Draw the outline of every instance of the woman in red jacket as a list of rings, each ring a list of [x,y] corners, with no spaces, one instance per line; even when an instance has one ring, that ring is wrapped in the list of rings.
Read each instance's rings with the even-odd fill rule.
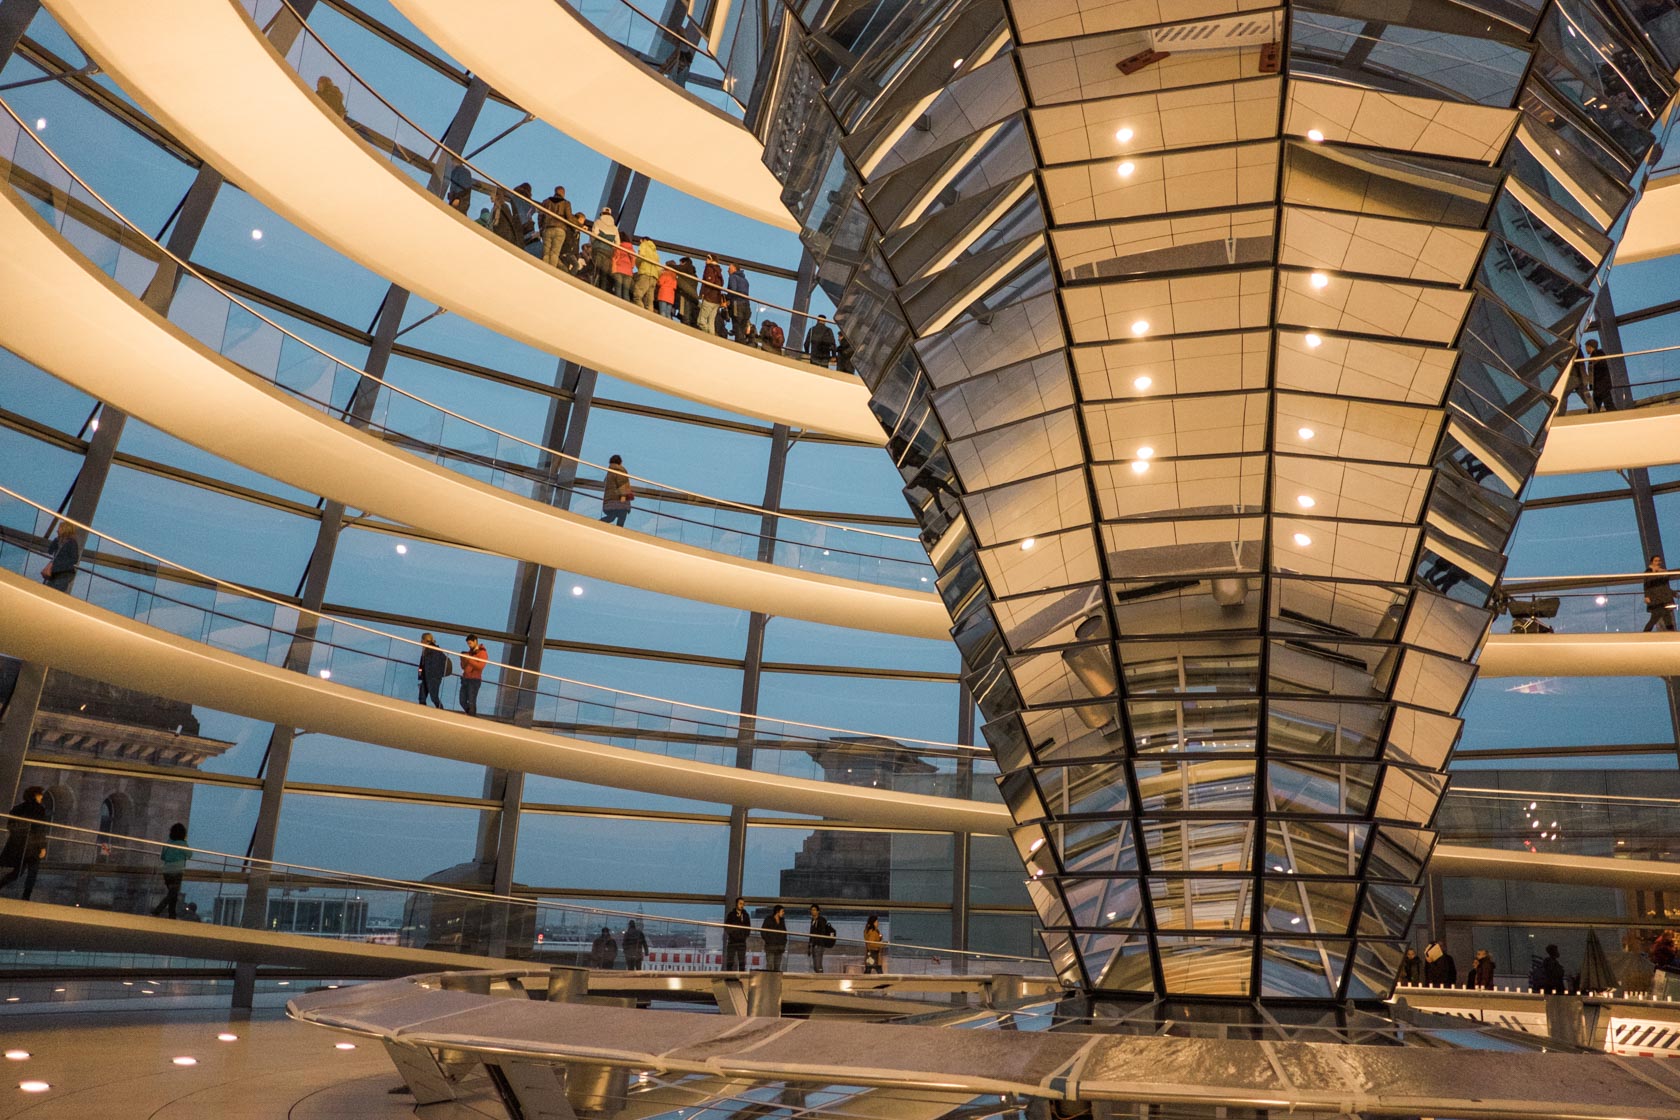
[[[612,268],[613,291],[618,297],[627,301],[631,299],[636,258],[633,234],[622,233],[613,255]]]

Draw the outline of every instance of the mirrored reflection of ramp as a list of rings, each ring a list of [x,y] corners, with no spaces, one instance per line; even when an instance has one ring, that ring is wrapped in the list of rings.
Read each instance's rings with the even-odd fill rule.
[[[1615,412],[1562,416],[1552,420],[1536,473],[1552,475],[1658,466],[1680,462],[1680,405],[1655,405]]]
[[[595,29],[565,4],[550,0],[399,0],[393,5],[462,64],[530,112],[597,151],[669,185],[724,208],[788,230],[799,228],[781,200],[782,187],[763,163],[763,144],[738,122],[659,75]],[[518,27],[519,47],[511,49],[504,29]]]
[[[925,637],[945,637],[950,624],[938,597],[790,569],[609,528],[589,517],[562,511],[418,458],[317,412],[209,350],[135,300],[73,250],[10,190],[0,191],[0,294],[10,312],[0,324],[0,343],[76,387],[192,444],[270,477],[421,530],[509,556],[676,596],[825,623]]]
[[[152,114],[246,190],[331,247],[421,296],[510,337],[641,385],[731,411],[880,445],[885,438],[868,405],[868,392],[855,377],[730,343],[646,312],[543,265],[453,210],[380,156],[309,91],[231,0],[53,0],[50,10],[94,59]]]
[[[0,647],[15,657],[38,660],[65,671],[257,719],[315,730],[405,751],[606,786],[691,799],[794,812],[888,827],[938,831],[1003,833],[1009,816],[1001,806],[812,780],[646,753],[479,719],[366,692],[235,655],[140,623],[75,599],[10,572],[0,570]]]
[[[1680,676],[1680,633],[1530,634],[1494,634],[1489,637],[1479,660],[1481,678],[1543,677]]]

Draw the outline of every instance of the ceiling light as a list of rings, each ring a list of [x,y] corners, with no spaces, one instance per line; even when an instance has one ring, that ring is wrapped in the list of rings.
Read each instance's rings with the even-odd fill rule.
[[[1297,502],[1300,507],[1306,509],[1313,508],[1316,504],[1316,500],[1311,496],[1307,494],[1302,494],[1297,497]]]
[[[28,1093],[39,1093],[48,1091],[51,1087],[48,1082],[36,1080],[27,1080],[19,1083],[18,1087],[22,1091]]]
[[[1293,535],[1293,542],[1299,547],[1305,548],[1312,544],[1312,539],[1307,534],[1298,532]]]
[[[1318,348],[1322,343],[1322,338],[1315,333],[1307,333],[1304,338],[1304,342],[1308,348]]]
[[[1309,129],[1306,135],[1308,140],[1315,143],[1321,143],[1324,139],[1324,134],[1320,129]]]
[[[1327,274],[1321,271],[1315,271],[1309,275],[1309,281],[1314,288],[1321,289],[1326,288],[1329,284],[1330,280]]]
[[[1290,919],[1290,925],[1298,925],[1301,923],[1301,919],[1299,916],[1295,916]]]
[[[354,1050],[357,1046],[353,1043],[347,1042],[340,1042],[335,1044],[335,1048],[342,1051]]]
[[[1533,810],[1537,809],[1537,802],[1531,802],[1529,809]]]
[[[1107,920],[1111,921],[1117,919],[1117,912],[1108,912],[1106,915]]]
[[[4,1052],[5,1059],[9,1060],[18,1061],[27,1060],[31,1056],[29,1051],[18,1049],[9,1049]]]
[[[1131,331],[1136,336],[1140,336],[1148,332],[1150,325],[1148,321],[1144,320],[1137,320],[1131,326]]]
[[[1037,851],[1044,845],[1045,840],[1042,836],[1034,840],[1029,847],[1029,854]]]
[[[1124,144],[1132,140],[1135,131],[1130,127],[1121,127],[1116,133],[1116,140],[1120,143]]]
[[[1134,460],[1131,464],[1131,468],[1133,472],[1140,475],[1146,473],[1149,469],[1150,465],[1148,461],[1140,459]]]
[[[1030,551],[1036,544],[1036,538],[1029,537],[1020,542],[1020,548],[1024,551]]]
[[[98,432],[99,427],[99,418],[92,418],[89,422],[90,431]]]
[[[1540,823],[1536,820],[1531,823],[1531,828],[1538,828]]]
[[[47,118],[41,117],[35,121],[35,129],[38,131],[42,131],[46,128],[48,123]]]
[[[263,238],[263,233],[261,229],[254,229],[251,230],[250,236],[252,241],[261,241]]]
[[[217,1034],[218,1041],[227,1042],[235,1041],[239,1038],[237,1034],[226,1032]]]
[[[1135,172],[1135,164],[1128,160],[1120,163],[1117,168],[1118,175],[1123,178],[1129,177]]]
[[[966,60],[962,56],[953,61],[952,68],[954,70],[960,69]]]
[[[395,552],[399,555],[406,555],[408,551],[408,548],[406,544],[399,543],[395,547]]]
[[[1147,375],[1141,375],[1133,381],[1134,388],[1139,391],[1146,391],[1152,386],[1153,382],[1151,377]]]
[[[172,1064],[183,1067],[195,1066],[197,1063],[197,1058],[189,1056],[179,1056],[172,1059]]]
[[[1147,446],[1140,446],[1137,451],[1137,458],[1146,460],[1153,457],[1154,453],[1154,448]]]
[[[1313,439],[1316,433],[1312,428],[1304,426],[1298,429],[1297,434],[1300,439],[1304,441]]]
[[[1595,597],[1595,605],[1600,606],[1606,606],[1608,601],[1606,595],[1599,595]]]

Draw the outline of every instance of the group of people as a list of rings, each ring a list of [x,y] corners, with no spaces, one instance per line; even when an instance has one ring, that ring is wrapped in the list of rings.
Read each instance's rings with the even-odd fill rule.
[[[421,635],[421,653],[417,664],[418,702],[423,706],[428,702],[442,710],[441,689],[443,679],[454,674],[454,663],[439,645],[433,634],[428,632]],[[458,699],[460,710],[469,715],[478,715],[477,700],[482,683],[483,672],[488,661],[488,651],[475,633],[466,636],[467,648],[459,653],[461,682]]]
[[[640,969],[649,947],[645,934],[633,919],[628,921],[622,937],[622,946],[626,967],[632,971]],[[600,969],[615,969],[621,943],[614,938],[609,927],[604,926],[591,944],[590,967]]]
[[[773,318],[754,323],[749,277],[738,261],[725,264],[709,252],[698,265],[691,256],[664,257],[656,241],[620,227],[610,207],[604,207],[592,222],[585,211],[573,207],[559,184],[538,206],[533,200],[531,183],[521,183],[510,191],[498,186],[491,189],[491,205],[480,210],[477,221],[501,238],[555,267],[635,305],[709,333],[777,354],[804,354],[815,364],[851,371],[852,349],[823,314],[818,316],[801,341],[790,347],[783,327]],[[470,169],[458,163],[451,175],[450,204],[465,214],[475,185]]]
[[[744,898],[737,898],[723,920],[722,971],[746,971],[749,938],[757,931],[764,955],[764,971],[783,972],[790,938],[786,923],[786,907],[774,903],[756,928]],[[604,925],[591,944],[588,959],[591,968],[616,969],[621,948],[626,969],[640,970],[650,947],[644,931],[631,919],[620,936],[615,938],[610,928]],[[812,973],[823,973],[826,954],[836,945],[839,935],[817,904],[809,906],[809,929],[804,939]],[[863,936],[865,951],[864,972],[874,974],[884,973],[887,947],[876,914],[867,917]]]
[[[1460,978],[1456,962],[1442,939],[1434,939],[1426,946],[1421,956],[1413,947],[1405,950],[1399,969],[1398,983],[1402,985],[1425,985],[1435,987],[1459,987]],[[1530,971],[1530,987],[1537,992],[1560,993],[1567,991],[1567,979],[1557,944],[1548,944],[1543,957],[1535,959]],[[1464,986],[1470,989],[1493,990],[1497,964],[1487,949],[1478,949],[1464,977]]]
[[[44,787],[35,785],[26,788],[19,803],[13,806],[6,822],[7,839],[0,851],[0,891],[21,880],[21,900],[30,900],[37,884],[41,865],[47,854],[51,823]],[[192,851],[186,846],[187,825],[177,821],[168,830],[168,841],[158,851],[165,895],[151,912],[153,916],[200,921],[196,903],[181,903],[181,886]],[[99,845],[101,853],[109,855],[110,847],[103,836]]]
[[[1590,413],[1612,411],[1616,409],[1615,391],[1609,361],[1603,357],[1599,341],[1594,339],[1586,342],[1571,371],[1565,395],[1573,394],[1580,399],[1585,410]]]

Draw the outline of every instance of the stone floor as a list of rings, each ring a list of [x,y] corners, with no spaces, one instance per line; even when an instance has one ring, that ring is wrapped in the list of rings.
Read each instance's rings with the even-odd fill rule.
[[[0,1118],[25,1117],[31,1120],[378,1120],[417,1116],[427,1120],[507,1120],[507,1114],[481,1078],[475,1094],[460,1102],[416,1108],[408,1094],[389,1092],[402,1084],[381,1047],[359,1039],[354,1050],[336,1049],[346,1036],[298,1024],[274,1014],[232,1021],[226,1013],[150,1010],[92,1015],[70,1013],[0,1017],[0,1049],[29,1051],[28,1060],[0,1060]],[[20,1081],[46,1081],[52,1088],[40,1093],[23,1092]],[[177,1066],[177,1057],[196,1058],[196,1065]],[[238,1034],[235,1041],[218,1041],[218,1033]]]

